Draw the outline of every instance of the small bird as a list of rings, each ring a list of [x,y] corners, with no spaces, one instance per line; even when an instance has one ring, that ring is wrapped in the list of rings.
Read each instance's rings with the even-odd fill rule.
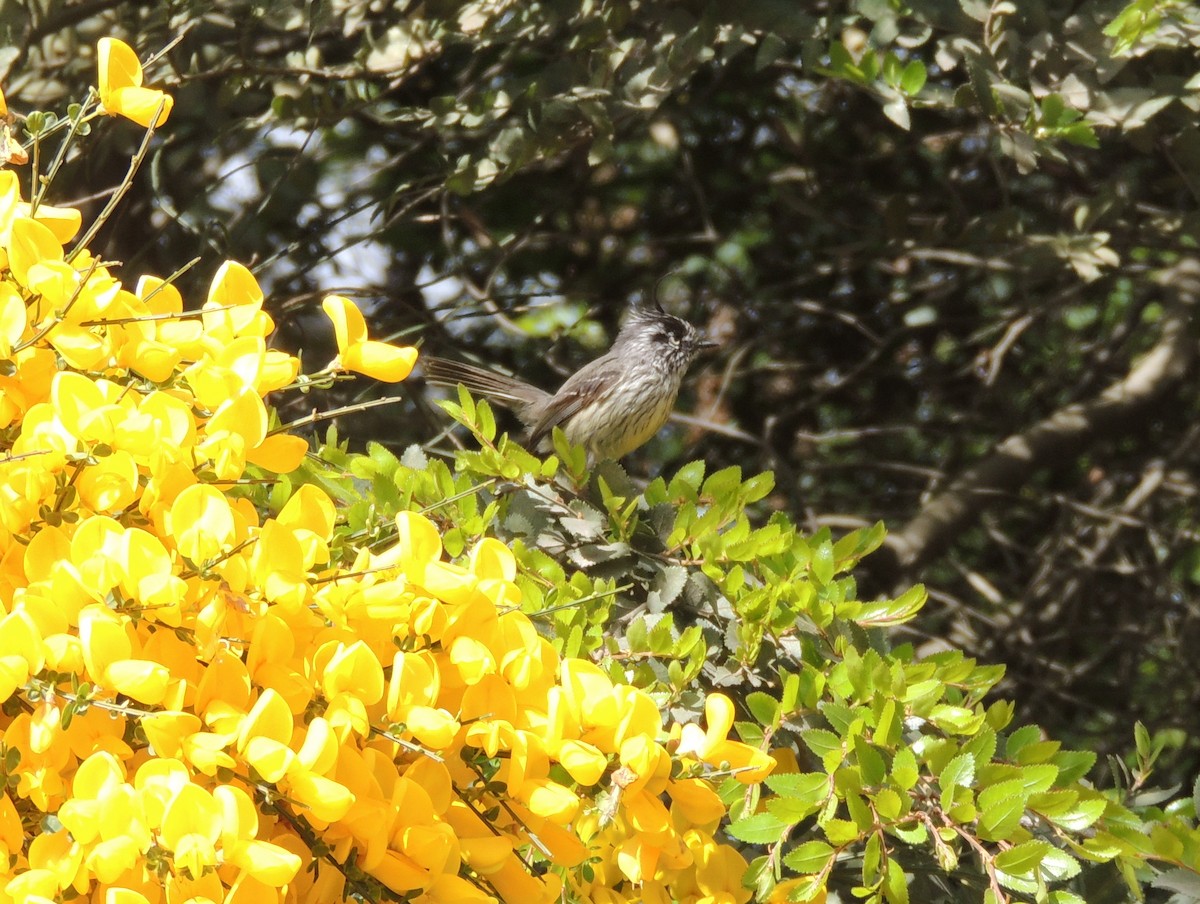
[[[570,442],[584,446],[592,462],[620,458],[647,442],[662,426],[672,412],[685,371],[700,352],[717,346],[701,337],[693,326],[669,314],[656,303],[651,307],[635,307],[608,352],[577,371],[553,394],[513,377],[457,361],[433,357],[421,357],[427,383],[452,387],[461,384],[470,391],[510,408],[530,430],[529,441],[534,448],[548,448],[547,440],[554,427],[560,426]]]

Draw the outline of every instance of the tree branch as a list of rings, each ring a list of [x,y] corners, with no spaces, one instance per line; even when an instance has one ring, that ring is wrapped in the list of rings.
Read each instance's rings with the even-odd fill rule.
[[[1097,440],[1127,432],[1152,411],[1162,398],[1177,388],[1196,364],[1199,348],[1192,327],[1200,292],[1200,262],[1189,258],[1155,275],[1165,297],[1160,340],[1124,377],[1090,400],[1065,406],[1031,427],[1004,440],[984,459],[952,481],[948,487],[929,501],[913,519],[890,535],[875,564],[890,582],[909,576],[947,547],[990,504],[1021,486],[1038,470],[1063,466]]]

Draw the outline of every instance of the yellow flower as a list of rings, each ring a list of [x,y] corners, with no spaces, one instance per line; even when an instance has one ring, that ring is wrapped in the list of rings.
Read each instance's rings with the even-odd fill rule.
[[[734,709],[732,701],[723,694],[710,694],[706,701],[705,710],[708,727],[706,732],[697,725],[691,724],[683,726],[680,742],[677,749],[678,755],[691,755],[714,767],[731,769],[739,782],[750,784],[762,781],[776,767],[776,761],[763,751],[742,742],[727,740],[728,731],[733,727]]]
[[[700,779],[679,779],[671,782],[667,790],[672,802],[672,811],[677,810],[691,825],[714,826],[721,817],[725,815],[726,809],[720,798],[708,783]]]
[[[173,99],[161,90],[142,87],[143,75],[142,67],[134,51],[122,41],[107,37],[100,39],[97,46],[99,78],[98,84],[101,103],[107,113],[126,117],[144,127],[150,126],[152,119],[155,127],[159,127],[167,120],[173,105]]]
[[[195,484],[181,491],[170,508],[172,530],[179,552],[194,563],[202,564],[218,556],[233,543],[236,527],[232,510],[225,495],[213,486],[204,484]]]
[[[375,703],[384,696],[384,676],[381,664],[364,642],[358,641],[349,645],[338,642],[331,642],[325,646],[331,648],[332,652],[324,668],[321,685],[327,697],[344,692],[351,693],[368,705]],[[326,648],[323,647],[317,654],[319,660]]]
[[[334,295],[326,298],[322,304],[323,309],[333,322],[339,355],[337,368],[352,371],[386,382],[400,382],[410,374],[417,357],[417,350],[411,347],[399,347],[368,339],[365,321],[362,314],[352,301],[344,297]]]
[[[250,876],[262,883],[273,888],[278,888],[292,881],[300,869],[302,862],[300,857],[276,844],[259,840],[249,840],[234,845],[226,853],[228,862],[245,871]]]

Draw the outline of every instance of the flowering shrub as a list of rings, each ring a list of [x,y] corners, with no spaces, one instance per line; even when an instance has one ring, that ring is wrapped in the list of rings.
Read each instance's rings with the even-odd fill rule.
[[[339,354],[322,372],[302,375],[298,359],[267,346],[273,325],[254,275],[232,261],[219,268],[203,304],[192,311],[171,281],[146,277],[130,288],[86,247],[109,207],[85,231],[79,212],[48,205],[42,176],[27,199],[13,170],[0,169],[0,841],[0,901],[223,902],[378,900],[664,902],[822,901],[830,887],[869,901],[942,900],[963,886],[976,898],[1076,904],[1091,864],[1115,864],[1134,895],[1148,882],[1197,898],[1200,845],[1195,802],[1144,789],[1161,742],[1139,729],[1125,788],[1102,793],[1085,781],[1095,756],[1063,749],[1032,726],[1012,727],[1013,704],[985,699],[1003,672],[948,651],[920,659],[908,645],[889,649],[884,631],[911,618],[925,602],[919,586],[894,600],[858,601],[851,569],[883,540],[881,528],[806,538],[781,514],[754,528],[745,511],[771,492],[771,478],[692,464],[639,490],[611,462],[588,474],[582,452],[557,440],[556,455],[543,462],[497,434],[489,409],[463,394],[446,409],[474,433],[480,449],[455,455],[455,470],[412,449],[399,459],[377,446],[352,456],[332,436],[316,451],[279,422],[272,395],[324,386],[348,371],[396,383],[410,374],[417,352],[370,339],[361,311],[346,297],[325,299]],[[171,98],[149,86],[131,48],[109,38],[99,45],[99,92],[60,121],[30,115],[26,127],[39,143],[57,130],[73,141],[102,110],[153,130],[168,121]],[[627,591],[645,607],[619,636],[611,630],[616,598]],[[18,166],[33,158],[4,125],[0,157]]]
[[[447,559],[437,524],[423,514],[400,510],[381,544],[379,523],[366,543],[348,540],[337,503],[317,484],[272,477],[297,471],[310,446],[280,427],[269,396],[347,369],[394,382],[408,375],[417,353],[368,339],[362,315],[348,298],[328,298],[340,355],[322,375],[300,376],[298,359],[267,347],[273,325],[253,275],[237,262],[222,265],[201,308],[193,313],[170,282],[149,277],[130,287],[78,242],[80,214],[23,198],[14,171],[1,170],[0,195],[0,688],[4,789],[0,796],[0,901],[54,901],[81,895],[117,904],[147,901],[338,901],[351,894],[373,899],[549,901],[595,889],[595,900],[708,898],[744,902],[743,857],[712,834],[726,809],[706,775],[723,767],[746,785],[760,781],[775,764],[763,751],[729,739],[733,706],[717,694],[709,699],[707,729],[666,727],[655,700],[583,659],[562,658],[522,611],[515,555],[497,539],[482,538],[454,562]],[[99,49],[102,109],[147,126],[165,122],[171,99],[142,85],[142,69],[129,46],[104,38]],[[601,787],[617,789],[603,810],[594,801]],[[84,104],[71,119],[76,127],[94,112]]]

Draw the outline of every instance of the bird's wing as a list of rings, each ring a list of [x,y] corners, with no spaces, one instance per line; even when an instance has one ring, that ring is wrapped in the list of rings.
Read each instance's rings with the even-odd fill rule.
[[[535,448],[557,426],[562,426],[573,416],[608,393],[611,389],[616,376],[608,365],[605,357],[593,362],[571,376],[554,395],[535,423],[531,424],[530,445]]]

